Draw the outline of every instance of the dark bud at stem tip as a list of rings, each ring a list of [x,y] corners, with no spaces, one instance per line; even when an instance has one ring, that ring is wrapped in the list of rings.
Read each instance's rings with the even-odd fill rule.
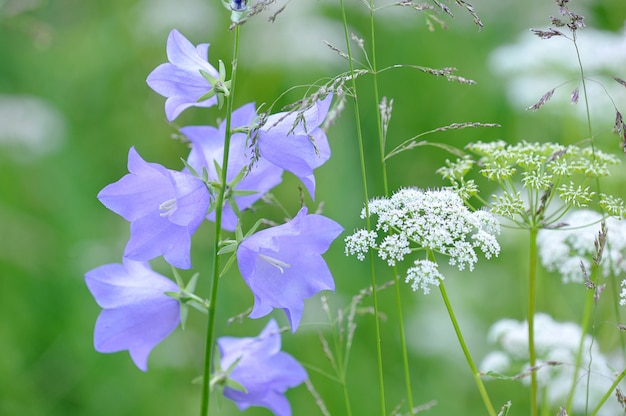
[[[231,0],[230,5],[231,10],[241,12],[241,11],[245,11],[247,8],[247,0]]]

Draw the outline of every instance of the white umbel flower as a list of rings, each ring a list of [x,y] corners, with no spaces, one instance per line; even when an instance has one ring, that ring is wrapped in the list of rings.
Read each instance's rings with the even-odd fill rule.
[[[481,251],[487,258],[498,255],[500,250],[496,237],[499,232],[499,224],[490,212],[484,211],[471,212],[458,194],[449,189],[433,190],[422,190],[414,188],[403,188],[388,198],[377,198],[370,201],[367,212],[364,208],[361,213],[361,219],[368,215],[378,217],[373,231],[359,230],[345,239],[347,255],[355,255],[361,260],[369,249],[376,250],[379,257],[392,266],[403,261],[407,255],[417,251],[422,251],[449,256],[449,264],[461,270],[469,269],[471,271],[478,260],[477,250]],[[422,289],[427,294],[427,288],[436,281],[434,277],[442,277],[436,267],[436,263],[419,260],[407,272],[407,282],[411,281],[414,290]]]

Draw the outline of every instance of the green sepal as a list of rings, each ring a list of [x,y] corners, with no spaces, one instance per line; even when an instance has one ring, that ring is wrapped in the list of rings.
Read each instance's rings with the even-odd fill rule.
[[[247,393],[247,391],[244,386],[237,382],[229,378],[227,378],[225,382],[225,386],[244,393]]]
[[[252,190],[233,190],[232,193],[235,196],[244,196],[253,195],[258,193],[258,191]]]
[[[197,102],[201,102],[211,98],[216,95],[216,90],[215,88],[211,88],[211,90],[202,96],[198,98]],[[218,99],[219,101],[219,97],[218,95]]]
[[[222,168],[218,161],[214,159],[213,161],[214,165],[215,170],[216,168],[216,173],[218,178],[221,179],[222,175]]]
[[[236,253],[234,252],[228,260],[220,273],[219,277],[221,277],[227,272],[234,262],[234,261],[236,258]]]
[[[181,301],[179,305],[180,311],[180,319],[181,327],[184,331],[185,328],[186,320],[188,316],[189,308],[187,304],[182,302]]]
[[[195,273],[191,278],[187,284],[185,288],[185,292],[188,293],[194,293],[197,283],[199,275],[199,273]]]
[[[165,295],[177,300],[180,301],[180,293],[178,292],[170,291],[166,291],[168,292],[163,292]]]
[[[186,302],[186,304],[203,313],[206,314],[208,313],[208,305],[206,305],[194,299],[191,299]]]
[[[218,254],[219,255],[231,253],[236,251],[238,244],[239,243],[235,240],[226,240],[221,243],[222,247],[219,249]]]
[[[211,85],[214,88],[216,84],[217,84],[219,80],[215,78],[207,72],[201,69],[199,71],[203,78],[207,80]]]
[[[243,233],[240,222],[238,222],[236,227],[235,234],[236,241],[239,243],[244,239],[243,234]]]
[[[202,176],[198,174],[198,173],[185,159],[181,158],[181,160],[184,166],[189,170],[190,174],[194,176],[199,178]]]
[[[246,176],[247,170],[246,166],[244,166],[238,173],[233,180],[229,182],[229,186],[233,189],[240,183],[242,179]]]
[[[218,60],[218,67],[219,77],[219,81],[224,82],[226,78],[226,71],[224,63],[222,60]]]
[[[264,221],[264,219],[260,219],[249,229],[244,238],[246,238],[250,236],[256,232],[256,231]],[[243,241],[243,238],[242,239]]]

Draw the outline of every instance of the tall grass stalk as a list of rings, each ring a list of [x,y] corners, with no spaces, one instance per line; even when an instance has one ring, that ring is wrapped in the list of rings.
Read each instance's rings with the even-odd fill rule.
[[[393,267],[393,276],[395,284],[395,292],[397,311],[397,316],[402,353],[404,375],[407,394],[407,403],[409,407],[409,414],[413,416],[414,412],[410,372],[405,331],[404,326],[400,284],[397,267]],[[378,106],[380,102],[380,97],[378,83],[378,77],[376,53],[375,21],[373,0],[370,0],[369,8],[370,16],[371,48],[371,59],[370,64],[373,77],[374,94],[375,104]],[[389,191],[385,147],[385,141],[381,111],[376,111],[377,127],[379,142],[379,150],[382,169],[384,195],[389,197]]]
[[[350,37],[344,1],[340,0],[340,5],[349,65],[351,76],[352,91],[354,100],[357,135],[361,173],[365,203],[366,225],[368,232],[371,231],[371,222],[369,212],[369,201],[364,151],[362,128],[361,127],[359,102],[354,71],[353,57],[350,42]],[[375,326],[375,341],[377,352],[377,358],[379,390],[379,394],[381,405],[381,415],[386,416],[384,379],[383,372],[382,355],[378,301],[375,269],[374,260],[374,254],[371,250],[369,253],[369,263],[370,267]]]

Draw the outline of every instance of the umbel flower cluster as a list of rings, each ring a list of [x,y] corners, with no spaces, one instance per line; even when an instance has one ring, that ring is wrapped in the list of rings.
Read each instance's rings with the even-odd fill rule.
[[[478,142],[467,145],[467,150],[478,157],[475,161],[469,154],[453,162],[447,161],[447,166],[441,168],[437,171],[454,186],[466,199],[477,194],[477,188],[474,181],[464,179],[474,165],[479,166],[481,174],[489,180],[498,183],[502,189],[501,193],[495,196],[490,208],[492,212],[512,221],[520,227],[537,226],[545,226],[555,223],[568,209],[587,207],[594,199],[610,215],[621,217],[626,211],[622,200],[603,193],[597,194],[591,189],[592,179],[610,175],[609,167],[620,163],[619,159],[615,156],[590,147],[568,146],[555,143],[534,143],[522,142],[515,144],[508,144],[502,140],[486,143]],[[551,212],[548,208],[556,200],[561,200],[561,206]],[[519,191],[520,185],[525,189],[525,196]]]
[[[355,255],[362,261],[369,250],[375,250],[380,258],[386,261],[392,267],[404,260],[407,255],[422,251],[425,258],[417,259],[407,271],[406,281],[411,283],[413,290],[422,289],[425,294],[429,293],[431,285],[438,286],[443,277],[434,258],[435,252],[449,257],[449,264],[461,270],[467,268],[471,271],[478,259],[476,249],[480,250],[487,258],[498,255],[500,248],[495,236],[499,233],[499,225],[493,216],[485,211],[470,211],[457,193],[449,189],[433,190],[425,190],[406,188],[398,191],[389,198],[380,198],[371,200],[361,213],[362,220],[369,216],[377,216],[377,220],[375,230],[360,229],[345,239],[345,251],[347,255]]]
[[[184,126],[179,131],[190,141],[190,152],[181,170],[172,170],[155,163],[146,162],[133,146],[128,153],[128,174],[101,190],[97,197],[104,205],[130,223],[130,238],[124,250],[123,263],[103,265],[85,273],[86,282],[97,303],[103,308],[95,326],[94,343],[97,351],[106,353],[128,350],[136,366],[146,372],[150,351],[177,328],[187,315],[188,306],[207,309],[210,303],[194,295],[195,277],[186,285],[177,277],[177,283],[151,270],[148,261],[161,256],[175,268],[190,269],[192,236],[204,220],[214,221],[218,194],[222,191],[224,196],[222,229],[236,232],[237,240],[231,253],[235,251],[240,272],[255,298],[250,318],[261,318],[276,308],[285,310],[293,332],[298,328],[304,308],[304,300],[323,290],[334,290],[333,278],[322,256],[343,229],[334,221],[319,214],[310,214],[304,206],[290,222],[258,231],[254,227],[245,237],[238,224],[240,214],[281,182],[285,170],[300,178],[313,198],[315,191],[314,170],[329,159],[330,151],[326,134],[320,127],[328,112],[332,98],[330,94],[302,111],[286,112],[260,118],[252,102],[232,111],[229,133],[225,121],[218,126]],[[307,377],[305,370],[289,355],[281,351],[280,331],[273,319],[257,338],[218,338],[222,371],[217,378],[231,378],[240,388],[225,387],[224,394],[242,409],[252,406],[265,406],[280,416],[290,416],[291,409],[284,395],[286,390],[303,382]],[[157,67],[147,78],[148,86],[167,98],[164,111],[169,122],[175,119],[186,109],[192,107],[209,107],[223,102],[230,86],[221,63],[219,71],[208,63],[208,44],[193,45],[178,31],[172,30],[167,41],[168,62]],[[230,134],[226,179],[222,180],[225,137]],[[256,137],[255,146],[251,146],[251,137]]]

